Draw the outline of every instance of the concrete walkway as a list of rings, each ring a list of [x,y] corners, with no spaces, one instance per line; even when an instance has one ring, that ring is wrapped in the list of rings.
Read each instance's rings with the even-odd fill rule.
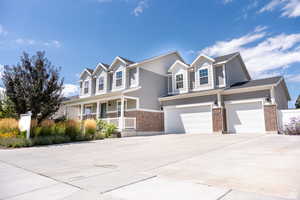
[[[246,135],[170,135],[126,138],[40,147],[6,150],[0,150],[0,199],[27,200],[25,199],[62,200],[86,199],[137,200],[180,199],[231,200],[235,199],[264,200],[297,199],[300,189],[300,137],[294,136],[264,135],[260,134]]]

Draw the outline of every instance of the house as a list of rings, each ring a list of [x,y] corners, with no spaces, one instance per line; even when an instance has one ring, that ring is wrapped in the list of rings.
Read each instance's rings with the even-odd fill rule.
[[[124,135],[129,134],[141,135],[159,133],[269,133],[278,133],[277,116],[277,109],[287,109],[290,98],[284,79],[280,77],[275,77],[253,80],[250,76],[240,54],[235,53],[214,58],[204,55],[200,55],[190,64],[186,63],[177,51],[137,62],[118,56],[109,64],[100,63],[93,69],[86,68],[80,75],[80,95],[72,97],[63,102],[64,110],[67,118],[84,120],[89,118],[100,119],[116,124]]]
[[[6,95],[5,94],[5,88],[0,87],[0,101],[4,100]]]

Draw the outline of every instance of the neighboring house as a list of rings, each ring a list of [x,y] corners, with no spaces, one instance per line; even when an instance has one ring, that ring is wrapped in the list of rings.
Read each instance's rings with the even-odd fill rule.
[[[111,65],[99,63],[94,70],[86,68],[80,75],[80,94],[63,102],[65,115],[70,119],[79,119],[83,120],[88,118],[101,119],[116,124],[123,133],[130,131],[136,134],[154,133],[211,133],[215,132],[226,133],[254,133],[277,132],[277,109],[286,109],[290,98],[284,79],[280,77],[252,80],[239,53],[236,53],[214,58],[203,55],[198,56],[191,64],[187,64],[177,51],[138,62],[134,62],[118,56],[114,60]]]
[[[0,87],[0,99],[1,101],[4,100],[5,96],[5,88]]]

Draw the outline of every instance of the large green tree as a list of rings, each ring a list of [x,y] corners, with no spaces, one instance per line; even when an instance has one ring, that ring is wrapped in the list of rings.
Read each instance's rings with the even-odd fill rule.
[[[300,95],[299,95],[295,103],[295,107],[299,109],[300,107]]]
[[[53,66],[49,60],[45,56],[45,52],[39,52],[30,57],[25,51],[21,57],[21,62],[16,65],[4,67],[3,80],[6,90],[6,94],[14,106],[15,110],[18,115],[31,111],[32,113],[32,117],[38,120],[39,122],[52,116],[59,108],[62,99],[63,79],[60,79],[59,73],[60,69]]]

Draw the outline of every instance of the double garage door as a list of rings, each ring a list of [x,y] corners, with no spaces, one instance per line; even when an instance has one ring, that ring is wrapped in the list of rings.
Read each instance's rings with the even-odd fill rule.
[[[191,106],[187,107],[182,106],[166,107],[164,108],[165,130],[168,133],[211,133],[212,131],[212,116],[211,107],[210,105],[206,105],[204,106]]]
[[[169,133],[213,133],[212,112],[212,105],[189,105],[187,106],[168,106],[164,107],[165,132]],[[231,102],[225,104],[226,110],[226,121],[228,132],[233,133],[260,133],[265,132],[264,115],[263,110],[263,106],[261,101],[255,101],[253,102]]]

